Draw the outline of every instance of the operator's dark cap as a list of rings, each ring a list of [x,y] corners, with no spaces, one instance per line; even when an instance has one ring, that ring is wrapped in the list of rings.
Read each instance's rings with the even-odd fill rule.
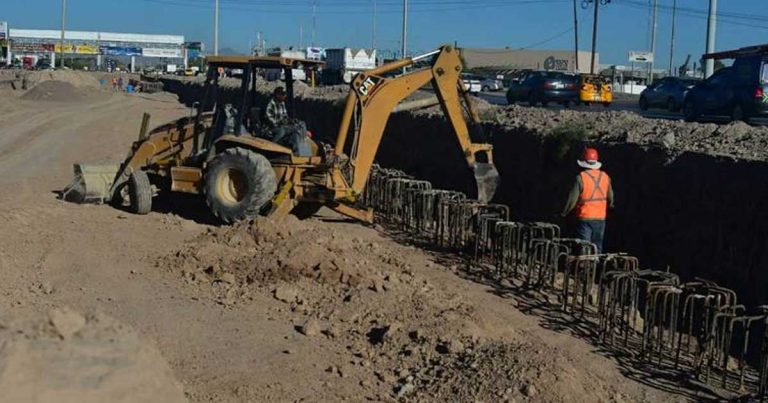
[[[273,93],[275,95],[284,95],[285,93],[285,89],[282,87],[276,87]]]

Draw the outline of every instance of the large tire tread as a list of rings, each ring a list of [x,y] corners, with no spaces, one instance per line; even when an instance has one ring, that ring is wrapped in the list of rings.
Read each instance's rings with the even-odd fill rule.
[[[151,184],[145,171],[138,170],[131,173],[128,182],[128,188],[130,203],[129,208],[132,213],[142,215],[146,215],[151,211],[152,205],[152,198],[153,194]]]
[[[277,189],[277,180],[272,167],[268,159],[262,155],[250,150],[239,147],[234,147],[223,151],[210,162],[205,172],[204,177],[203,193],[207,204],[212,213],[223,222],[228,224],[259,215],[264,207],[272,200]],[[247,181],[247,191],[242,200],[235,204],[226,203],[216,191],[216,177],[228,169],[235,169],[240,170]]]

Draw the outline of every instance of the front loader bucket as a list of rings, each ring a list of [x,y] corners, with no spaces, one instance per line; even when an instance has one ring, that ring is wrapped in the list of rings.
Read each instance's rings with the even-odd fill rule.
[[[99,204],[107,202],[111,199],[110,189],[120,167],[119,165],[96,165],[74,164],[74,177],[73,182],[62,191],[60,195],[60,199],[75,203],[95,203]]]
[[[477,187],[477,200],[483,203],[488,203],[494,196],[500,180],[499,173],[493,164],[485,163],[476,163],[473,169]]]

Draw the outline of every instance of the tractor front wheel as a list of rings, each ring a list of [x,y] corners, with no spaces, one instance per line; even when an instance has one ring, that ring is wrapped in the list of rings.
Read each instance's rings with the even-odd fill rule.
[[[147,174],[144,171],[138,170],[130,174],[128,182],[129,208],[132,213],[142,215],[146,215],[151,211],[152,205],[152,198],[153,194],[151,184]]]

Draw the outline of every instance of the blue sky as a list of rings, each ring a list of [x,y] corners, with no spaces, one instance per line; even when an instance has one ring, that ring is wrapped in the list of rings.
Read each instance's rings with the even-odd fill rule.
[[[559,49],[573,49],[573,1],[566,0],[410,0],[409,29],[409,50],[427,50],[442,43],[457,41],[460,46]],[[209,47],[212,43],[213,0],[68,0],[68,28],[75,30],[97,30],[117,32],[183,34],[189,40],[202,40]],[[255,41],[257,31],[263,32],[269,45],[299,45],[301,25],[304,31],[303,46],[310,43],[313,23],[312,0],[221,0],[221,47],[244,51]],[[602,63],[626,63],[627,51],[644,50],[649,46],[650,0],[613,0],[610,4],[601,6],[598,45]],[[370,47],[372,39],[373,0],[316,0],[316,45],[336,47],[344,46]],[[719,0],[721,22],[718,27],[717,48],[721,50],[768,42],[768,0]],[[696,60],[703,52],[705,44],[707,0],[677,0],[678,11],[675,65],[681,64],[687,54],[692,54]],[[60,29],[61,0],[2,0],[0,20],[7,20],[12,28]],[[377,0],[377,48],[399,49],[403,0]],[[657,66],[666,67],[669,59],[672,0],[658,0]],[[579,37],[581,50],[589,50],[591,45],[592,8],[582,9],[579,2]]]

